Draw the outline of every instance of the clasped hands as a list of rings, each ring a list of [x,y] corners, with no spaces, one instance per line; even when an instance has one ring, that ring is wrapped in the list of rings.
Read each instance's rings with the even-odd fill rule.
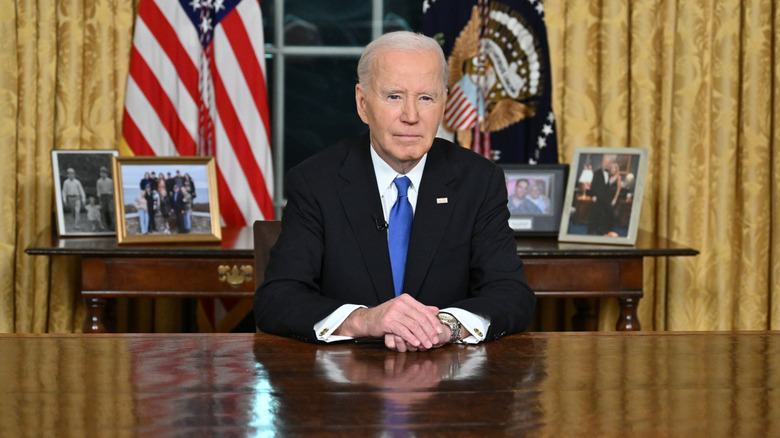
[[[444,345],[449,341],[451,335],[450,329],[442,324],[437,317],[439,310],[436,306],[426,306],[407,294],[403,294],[374,308],[360,308],[352,312],[337,330],[335,334],[354,337],[361,337],[384,338],[384,343],[387,348],[401,352],[414,351],[424,351]]]

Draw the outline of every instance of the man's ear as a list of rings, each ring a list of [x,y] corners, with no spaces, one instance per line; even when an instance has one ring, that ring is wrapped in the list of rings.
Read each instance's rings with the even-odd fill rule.
[[[356,106],[358,114],[361,119],[364,123],[368,124],[367,116],[365,108],[366,98],[365,91],[360,84],[357,84],[355,88],[355,94]]]

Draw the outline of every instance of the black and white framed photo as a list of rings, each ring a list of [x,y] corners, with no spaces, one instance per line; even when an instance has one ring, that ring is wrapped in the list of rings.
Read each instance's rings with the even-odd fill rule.
[[[118,155],[117,150],[79,150],[75,151],[53,150],[52,155],[53,174],[56,202],[56,213],[58,234],[62,237],[75,236],[86,236],[115,235],[115,210],[111,163],[112,158]]]
[[[566,191],[565,210],[561,223],[559,241],[634,245],[636,241],[647,162],[648,150],[639,148],[580,147],[575,149]]]
[[[517,235],[542,235],[554,236],[558,234],[562,210],[568,166],[564,164],[548,165],[508,165],[501,165],[505,175],[508,195],[508,206],[510,213],[509,225]]]
[[[214,157],[116,157],[112,162],[115,175],[116,208],[117,212],[117,236],[119,244],[133,243],[206,242],[221,242],[221,227],[217,189],[216,166]]]

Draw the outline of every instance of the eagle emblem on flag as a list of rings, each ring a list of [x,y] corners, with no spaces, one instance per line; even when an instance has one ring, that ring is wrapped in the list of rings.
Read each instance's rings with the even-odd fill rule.
[[[490,2],[490,8],[485,17],[481,17],[477,5],[472,8],[471,18],[455,40],[448,62],[450,71],[450,95],[445,112],[444,125],[448,130],[456,132],[459,144],[471,144],[475,124],[479,123],[482,131],[489,132],[498,131],[536,114],[537,104],[548,84],[543,82],[542,66],[539,39],[531,26],[527,25],[523,16],[502,3]]]

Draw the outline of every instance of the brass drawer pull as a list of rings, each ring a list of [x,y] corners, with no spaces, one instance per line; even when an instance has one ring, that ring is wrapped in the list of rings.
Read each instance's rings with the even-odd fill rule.
[[[219,281],[228,283],[232,288],[237,288],[246,282],[251,282],[253,278],[253,267],[250,265],[243,265],[239,267],[234,264],[232,268],[227,265],[218,265],[218,277]]]

